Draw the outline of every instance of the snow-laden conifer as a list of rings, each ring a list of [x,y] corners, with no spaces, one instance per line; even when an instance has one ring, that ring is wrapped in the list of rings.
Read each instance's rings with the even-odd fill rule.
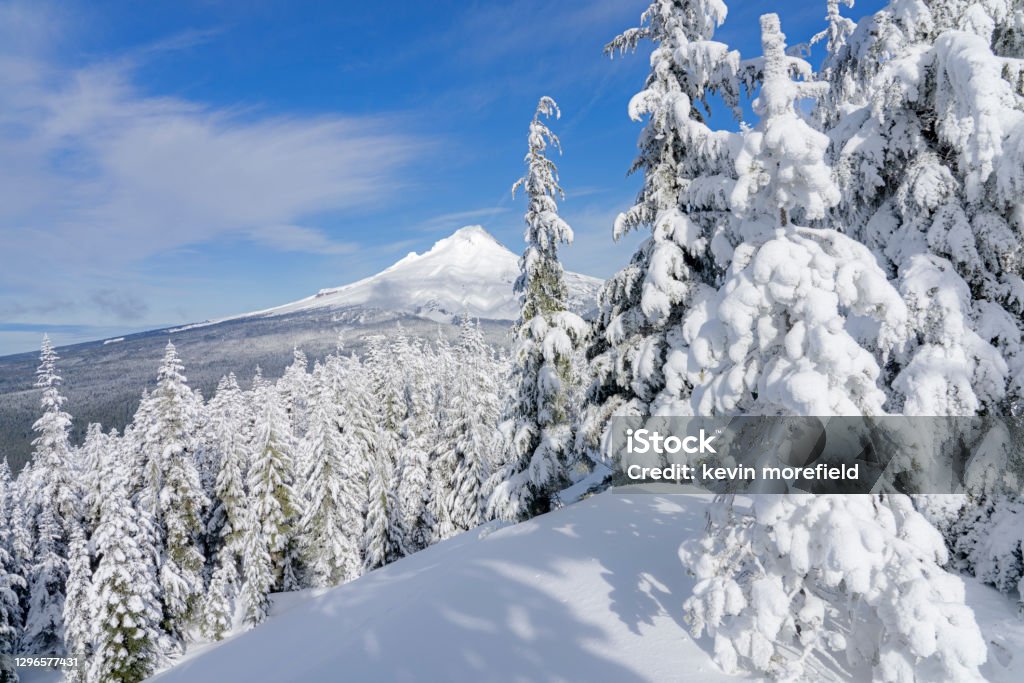
[[[208,416],[205,439],[208,447],[216,450],[218,467],[213,485],[212,510],[206,533],[211,537],[209,544],[216,553],[220,563],[236,562],[241,553],[241,541],[246,515],[245,510],[247,503],[246,480],[249,464],[249,433],[244,398],[233,372],[221,380],[207,410]]]
[[[208,504],[195,463],[198,405],[183,373],[184,367],[173,344],[168,342],[158,374],[157,385],[150,396],[151,406],[143,446],[144,487],[139,495],[139,503],[152,517],[161,548],[160,581],[160,597],[164,611],[164,628],[182,643],[188,626],[195,613],[198,599],[205,589],[202,572],[205,562],[201,547],[205,510]]]
[[[221,640],[231,629],[233,624],[234,600],[237,590],[237,572],[235,558],[223,559],[218,558],[217,567],[212,576],[204,601],[200,626],[200,633],[209,640]]]
[[[986,646],[970,608],[966,606],[963,581],[941,568],[948,558],[942,538],[905,496],[849,495],[756,495],[750,513],[737,509],[732,501],[712,505],[707,534],[684,546],[681,556],[698,582],[684,606],[695,635],[707,634],[713,641],[715,661],[728,672],[751,670],[785,680],[830,680],[836,670],[852,680],[919,681],[983,681],[978,667],[986,661]]]
[[[68,569],[67,560],[70,533],[80,514],[78,490],[72,479],[72,451],[69,439],[71,416],[63,410],[65,399],[60,390],[62,380],[56,369],[57,355],[48,337],[44,336],[35,386],[41,390],[42,415],[33,426],[35,434],[31,477],[27,480],[33,487],[27,490],[33,506],[35,537],[27,573],[29,600],[22,646],[27,651],[44,655],[58,655],[65,652],[62,618]]]
[[[497,425],[499,405],[492,353],[485,343],[479,325],[464,316],[460,330],[459,340],[454,352],[456,372],[448,389],[447,404],[444,414],[445,430],[443,440],[432,464],[432,480],[434,503],[433,517],[445,532],[441,538],[475,527],[485,519],[485,483],[490,473],[494,435]]]
[[[567,291],[558,252],[559,244],[572,242],[572,229],[558,214],[557,199],[563,197],[555,164],[547,155],[548,146],[561,151],[559,140],[541,118],[560,117],[557,105],[550,97],[541,97],[530,127],[526,160],[527,173],[513,185],[513,195],[521,188],[528,197],[525,238],[527,246],[520,261],[520,275],[514,288],[520,299],[521,311],[513,332],[515,336],[513,388],[514,396],[508,419],[510,436],[503,465],[496,475],[496,487],[489,503],[492,515],[517,520],[550,510],[554,494],[568,484],[568,464],[573,437],[573,427],[568,398],[574,380],[572,358],[586,334],[587,324],[577,315],[567,310]]]
[[[915,334],[892,370],[894,398],[906,414],[931,415],[1005,412],[1019,407],[1024,371],[1021,341],[1024,324],[1020,195],[1024,187],[1024,110],[1020,77],[1024,64],[1000,39],[1013,34],[1013,3],[1003,0],[986,3],[946,0],[930,3],[894,3],[860,22],[843,51],[833,59],[836,74],[859,74],[867,94],[839,104],[844,113],[832,133],[844,199],[835,213],[848,232],[873,249],[887,269],[897,276]]]
[[[13,683],[18,680],[16,670],[10,657],[15,651],[15,647],[21,636],[22,620],[21,594],[25,587],[25,582],[19,571],[13,550],[13,516],[12,483],[7,459],[2,459],[0,463],[0,682]]]
[[[311,584],[320,587],[334,585],[358,577],[360,563],[358,538],[353,536],[353,517],[360,516],[359,501],[346,481],[352,456],[352,444],[346,440],[342,427],[344,414],[324,369],[319,367],[314,371],[310,385],[311,391],[306,400],[309,407],[307,432],[302,444],[305,453],[301,459],[307,468],[301,479],[301,492],[303,500],[303,514],[299,524],[305,567]]]
[[[69,655],[81,657],[84,661],[91,653],[91,622],[93,606],[92,579],[92,560],[84,529],[77,524],[71,533],[69,548],[69,572],[66,584],[66,596],[63,616],[66,649]],[[70,674],[71,680],[84,681],[84,668],[75,668]]]
[[[879,385],[880,367],[892,348],[903,339],[906,313],[902,301],[867,248],[835,230],[801,227],[795,220],[819,220],[840,198],[825,157],[829,139],[809,126],[797,109],[798,101],[822,94],[827,84],[791,80],[793,71],[809,78],[810,66],[802,60],[788,55],[776,15],[762,16],[763,59],[758,63],[762,84],[754,109],[761,118],[756,128],[742,132],[743,145],[736,158],[737,181],[730,198],[734,219],[731,229],[734,244],[724,285],[689,313],[682,330],[692,354],[687,376],[693,387],[694,414],[876,415],[885,412],[886,395]],[[853,328],[851,317],[862,324]]]
[[[248,543],[259,542],[266,544],[272,575],[269,587],[276,588],[282,587],[287,565],[293,558],[287,553],[293,542],[297,523],[301,512],[295,486],[294,444],[288,419],[276,390],[272,384],[264,382],[254,388],[255,404],[260,407],[256,418],[252,457],[248,474],[249,505],[252,515],[251,519],[260,526],[260,532],[251,535]],[[244,557],[250,561],[247,549]]]
[[[270,604],[269,595],[276,580],[270,546],[255,506],[249,508],[243,541],[243,560],[242,584],[240,593],[243,603],[246,622],[253,625],[261,623],[268,617]]]
[[[715,29],[726,19],[726,5],[720,0],[655,0],[641,16],[641,25],[622,33],[605,48],[608,53],[635,50],[642,40],[652,41],[651,69],[643,89],[632,98],[628,112],[635,121],[647,117],[632,170],[642,172],[645,181],[635,204],[615,221],[615,237],[633,229],[649,228],[652,235],[639,246],[629,265],[610,278],[602,291],[596,329],[590,348],[594,377],[580,441],[589,451],[599,448],[609,418],[614,414],[686,414],[690,390],[685,378],[686,349],[678,329],[684,312],[701,301],[707,287],[716,284],[722,271],[714,258],[713,246],[722,240],[734,175],[730,133],[712,130],[706,122],[713,94],[735,108],[738,95],[738,54],[712,38]]]
[[[150,511],[136,508],[128,495],[124,472],[112,471],[101,479],[102,500],[100,522],[93,540],[97,562],[92,581],[94,598],[91,636],[90,640],[94,650],[88,665],[89,680],[115,683],[137,683],[152,674],[162,655],[166,639],[159,626],[165,615],[160,600],[161,587],[158,571],[159,550],[152,544],[158,535],[152,524]]]

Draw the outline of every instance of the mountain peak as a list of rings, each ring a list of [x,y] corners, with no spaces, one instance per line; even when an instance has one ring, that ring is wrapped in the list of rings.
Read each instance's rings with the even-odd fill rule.
[[[457,237],[463,239],[472,239],[476,237],[484,237],[492,240],[497,241],[482,225],[467,225],[455,231],[448,239]]]
[[[364,307],[408,312],[423,317],[440,321],[450,321],[463,314],[486,319],[513,320],[519,315],[519,302],[512,289],[519,274],[519,258],[480,225],[469,225],[434,243],[430,250],[420,253],[412,252],[380,273],[347,285],[323,290],[311,297],[282,306],[245,315],[239,318],[281,315],[310,309]],[[585,310],[593,305],[600,280],[566,272],[573,307]]]

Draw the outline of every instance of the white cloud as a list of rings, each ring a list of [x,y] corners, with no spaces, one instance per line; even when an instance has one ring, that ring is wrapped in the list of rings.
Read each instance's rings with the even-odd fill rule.
[[[154,51],[170,50],[209,38],[207,31],[176,37],[113,61],[70,68],[59,63],[45,44],[61,34],[58,22],[40,5],[0,3],[0,22],[9,21],[0,34],[0,80],[0,308],[69,290],[104,289],[111,281],[133,281],[148,258],[216,240],[244,239],[271,249],[329,254],[350,253],[355,245],[336,239],[315,224],[318,216],[370,209],[407,188],[406,167],[431,146],[425,139],[405,133],[400,120],[388,117],[306,116],[273,116],[252,108],[226,108],[175,97],[159,97],[143,91],[136,83],[137,61]]]
[[[328,255],[354,253],[359,247],[353,243],[335,241],[331,239],[321,231],[316,229],[293,225],[260,227],[249,232],[248,236],[253,240],[263,245],[283,251],[301,252]]]
[[[488,220],[504,214],[511,210],[507,207],[496,206],[492,207],[454,212],[446,213],[432,217],[418,225],[421,231],[443,235],[469,224],[482,223],[486,224]]]

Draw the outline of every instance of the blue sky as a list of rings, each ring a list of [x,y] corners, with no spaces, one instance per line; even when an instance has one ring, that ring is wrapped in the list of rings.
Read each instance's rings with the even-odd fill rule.
[[[0,1],[0,355],[35,349],[44,330],[61,344],[266,308],[372,274],[413,250],[422,251],[462,225],[480,223],[516,252],[520,249],[522,200],[511,201],[509,189],[522,170],[526,128],[539,95],[552,95],[560,103],[564,117],[553,125],[566,151],[559,165],[568,198],[562,212],[577,232],[576,244],[562,252],[568,269],[605,277],[629,261],[636,238],[612,242],[611,222],[632,200],[640,179],[626,177],[640,126],[626,116],[627,101],[641,86],[647,70],[647,51],[609,61],[600,50],[613,35],[637,23],[645,0],[510,0],[489,2],[392,0],[382,12],[379,3],[185,0],[142,2]],[[823,26],[826,2],[745,0],[734,4],[717,38],[750,57],[759,54],[757,15],[777,11],[791,43],[804,41]],[[881,0],[861,0],[846,14],[856,18],[881,7]],[[718,123],[735,126],[724,114]]]

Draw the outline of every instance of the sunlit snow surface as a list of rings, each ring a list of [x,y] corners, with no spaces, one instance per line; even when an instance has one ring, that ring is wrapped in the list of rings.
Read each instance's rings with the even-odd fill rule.
[[[702,531],[705,500],[697,497],[603,494],[529,522],[493,531],[475,529],[336,589],[280,596],[268,623],[211,648],[204,648],[156,679],[162,682],[219,683],[226,681],[617,681],[710,681],[735,680],[717,671],[706,652],[687,635],[682,620],[682,603],[692,586],[676,554],[680,539]]]
[[[587,681],[696,683],[743,680],[721,673],[710,658],[710,641],[694,641],[686,632],[681,606],[693,586],[678,561],[677,548],[681,540],[703,532],[707,497],[604,493],[527,523],[495,530],[491,524],[463,534],[335,589],[276,595],[271,618],[265,624],[215,644],[197,644],[170,669],[151,679],[165,683],[322,683],[344,681],[486,682]],[[988,645],[990,661],[981,669],[987,679],[1000,683],[1024,681],[1024,624],[1010,599],[966,576],[967,602],[973,608]],[[22,670],[23,683],[56,683],[57,675]]]

